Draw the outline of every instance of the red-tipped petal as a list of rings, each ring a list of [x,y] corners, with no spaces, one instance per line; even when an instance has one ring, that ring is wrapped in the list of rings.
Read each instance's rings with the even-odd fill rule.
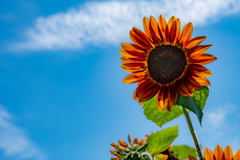
[[[191,22],[188,23],[188,24],[184,26],[180,34],[179,39],[179,45],[180,47],[184,47],[189,41],[191,39],[193,28],[193,26]]]
[[[196,46],[206,39],[206,36],[197,36],[199,37],[195,37],[191,39],[190,40],[184,48],[186,49],[190,49]]]

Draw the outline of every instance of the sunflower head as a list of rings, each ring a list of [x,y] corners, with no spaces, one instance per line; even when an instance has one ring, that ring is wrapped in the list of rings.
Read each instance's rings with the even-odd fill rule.
[[[184,26],[180,33],[180,20],[172,16],[168,22],[167,22],[161,14],[157,22],[151,15],[150,19],[144,17],[143,21],[144,33],[134,26],[130,32],[130,37],[134,44],[126,43],[122,43],[122,48],[119,52],[124,56],[120,58],[124,64],[120,65],[123,69],[132,73],[123,79],[123,82],[129,84],[138,82],[138,86],[133,95],[134,100],[139,100],[139,105],[150,99],[157,94],[156,99],[158,107],[161,111],[165,108],[170,111],[173,105],[175,105],[177,100],[178,94],[185,96],[193,96],[193,91],[202,89],[202,86],[210,86],[210,82],[205,78],[213,74],[209,70],[202,66],[203,65],[213,62],[217,58],[209,54],[204,52],[213,45],[199,45],[206,37],[202,36],[191,38],[193,29],[193,26],[191,22]]]

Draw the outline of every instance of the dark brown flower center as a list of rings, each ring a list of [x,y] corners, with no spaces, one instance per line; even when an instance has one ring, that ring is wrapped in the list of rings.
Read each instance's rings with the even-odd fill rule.
[[[151,77],[156,81],[162,84],[166,84],[170,83],[176,79],[177,78],[181,76],[184,71],[187,64],[187,60],[184,51],[175,46],[167,45],[156,46],[149,54],[148,61],[148,69]]]

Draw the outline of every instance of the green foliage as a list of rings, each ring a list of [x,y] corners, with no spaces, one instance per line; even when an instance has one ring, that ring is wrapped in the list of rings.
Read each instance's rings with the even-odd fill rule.
[[[145,116],[146,116],[148,120],[150,120],[160,127],[162,127],[162,125],[174,119],[179,117],[179,116],[183,114],[183,112],[180,106],[177,105],[173,106],[171,112],[165,109],[162,111],[159,110],[157,106],[156,100],[156,96],[153,97],[153,98],[145,102],[143,106],[144,112],[143,112]]]
[[[204,107],[206,103],[206,101],[209,95],[209,90],[207,86],[203,86],[203,89],[201,90],[194,91],[194,99],[197,106],[202,110]]]
[[[187,159],[189,155],[190,155],[196,158],[197,157],[198,157],[197,153],[195,148],[185,145],[174,145],[176,146],[172,146],[170,150],[171,151],[173,156],[177,156],[178,159],[181,160]]]
[[[174,126],[166,129],[164,129],[153,134],[148,137],[147,141],[148,145],[148,149],[150,150],[151,155],[153,155],[161,152],[167,149],[170,144],[174,141],[177,136],[178,138],[178,126]]]
[[[201,125],[201,123],[203,114],[202,109],[204,108],[207,98],[208,98],[209,90],[206,86],[205,87],[204,85],[202,90],[194,91],[194,97],[189,97],[191,96],[185,97],[181,95],[178,96],[177,104],[183,107],[188,109],[197,115],[198,118]]]

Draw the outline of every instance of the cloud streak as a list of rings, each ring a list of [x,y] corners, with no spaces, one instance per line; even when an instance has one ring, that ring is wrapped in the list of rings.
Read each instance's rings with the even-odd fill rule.
[[[66,12],[59,13],[46,17],[39,17],[35,22],[34,26],[25,30],[26,34],[24,41],[13,44],[9,46],[17,51],[22,50],[48,50],[69,49],[73,50],[84,47],[86,45],[91,44],[99,46],[107,44],[117,44],[122,41],[127,40],[129,31],[134,26],[141,28],[142,26],[142,18],[145,16],[149,17],[151,15],[158,18],[159,14],[163,14],[167,19],[174,15],[181,19],[182,24],[186,24],[188,22],[193,22],[194,26],[199,25],[204,25],[211,21],[216,21],[221,17],[238,13],[240,10],[240,1],[236,0],[200,0],[196,1],[190,0],[163,0],[159,1],[117,1],[95,2],[88,2],[81,5],[78,9],[74,8],[71,9]]]
[[[26,135],[22,129],[14,125],[11,121],[12,121],[12,117],[4,108],[0,103],[0,150],[3,151],[4,156],[9,157],[13,157],[17,160],[31,159],[36,160],[41,160],[45,159],[45,156],[33,143]]]
[[[205,139],[205,145],[213,151],[217,145],[218,144],[223,147],[223,149],[228,145],[230,145],[233,150],[234,154],[240,148],[239,139],[239,137],[231,133],[238,133],[238,123],[233,123],[231,118],[232,118],[237,121],[238,121],[239,117],[240,116],[235,113],[239,111],[235,105],[226,103],[225,105],[218,105],[211,109],[213,110],[209,112],[205,112],[203,122],[203,128],[200,130],[202,137],[200,138]]]

